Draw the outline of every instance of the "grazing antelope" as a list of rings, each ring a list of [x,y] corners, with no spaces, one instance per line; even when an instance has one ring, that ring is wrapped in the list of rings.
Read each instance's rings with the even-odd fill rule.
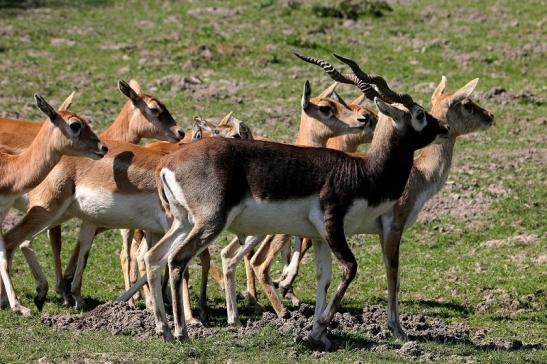
[[[15,155],[0,153],[0,161],[2,173],[0,179],[1,221],[5,218],[8,211],[17,199],[40,183],[58,163],[63,155],[84,157],[96,160],[101,159],[108,151],[107,146],[100,141],[84,119],[69,111],[55,111],[42,96],[35,95],[36,102],[39,109],[48,117],[49,121],[42,123],[38,132],[30,145],[19,154]],[[0,233],[0,273],[10,306],[12,310],[25,316],[30,315],[30,310],[19,303],[15,294],[8,270],[10,257],[10,252],[3,237]]]
[[[332,346],[325,334],[325,330],[356,273],[357,264],[344,235],[358,233],[390,208],[402,194],[411,169],[414,151],[427,145],[437,138],[448,134],[448,129],[428,113],[409,96],[394,93],[385,84],[377,91],[358,77],[339,77],[357,84],[362,92],[374,100],[381,113],[369,153],[351,155],[324,148],[301,147],[268,142],[224,139],[212,143],[209,138],[186,145],[176,152],[165,157],[157,168],[156,177],[162,203],[174,221],[165,236],[145,255],[148,282],[152,292],[156,331],[167,340],[187,338],[181,293],[177,288],[190,259],[202,251],[225,229],[245,238],[245,245],[233,253],[229,266],[233,266],[267,234],[283,233],[319,239],[315,249],[318,280],[316,307],[310,339],[327,347]],[[167,324],[161,291],[161,268],[167,262],[169,266],[175,326],[174,338]],[[330,302],[326,305],[326,293],[331,274],[331,258],[329,247],[343,266],[343,278]],[[235,307],[235,288],[226,277],[227,269],[224,265],[226,284],[227,305]],[[381,99],[402,104],[391,105]]]
[[[493,115],[476,104],[469,98],[477,85],[479,79],[474,79],[453,93],[444,93],[447,80],[444,75],[431,97],[432,105],[431,114],[450,126],[449,138],[441,143],[428,146],[415,158],[407,185],[402,196],[393,207],[380,218],[377,224],[363,233],[379,234],[383,253],[388,285],[388,327],[398,339],[406,337],[400,323],[397,297],[399,289],[399,249],[402,233],[416,221],[419,213],[427,201],[440,191],[446,182],[452,161],[453,151],[457,137],[490,127],[494,119]],[[279,283],[279,287],[284,291],[288,290],[292,284],[298,271],[297,267],[305,251],[310,247],[311,243],[310,239],[304,239],[303,245],[300,252],[291,263],[291,268],[287,269],[288,275]],[[329,67],[320,61],[304,57],[304,60],[323,67],[327,73],[332,75]],[[353,69],[357,73],[361,72],[356,64],[349,60],[345,60]],[[257,256],[276,253],[271,251],[263,252],[259,250]],[[267,272],[269,267],[269,263],[261,269]],[[274,307],[282,305],[281,301],[276,301]],[[260,264],[259,260],[253,263]]]
[[[137,143],[145,137],[176,142],[184,137],[184,132],[180,129],[164,104],[155,97],[142,93],[139,85],[136,80],[131,80],[129,84],[121,80],[118,83],[118,88],[128,99],[113,123],[99,136],[104,140],[117,140],[129,143]],[[66,288],[67,284],[63,276],[61,262],[61,249],[62,243],[60,226],[50,228],[49,235],[53,253],[56,278],[56,290],[64,296],[66,304],[71,301],[71,297]],[[38,263],[29,241],[21,245],[21,247],[37,281],[37,296],[35,302],[40,310],[47,294],[48,287],[47,280]],[[63,109],[69,107],[72,102],[74,93],[62,104]]]

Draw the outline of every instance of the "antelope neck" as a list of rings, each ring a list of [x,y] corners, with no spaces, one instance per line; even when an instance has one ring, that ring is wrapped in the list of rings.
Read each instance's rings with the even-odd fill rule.
[[[136,144],[140,142],[141,138],[137,131],[133,130],[131,126],[131,118],[135,112],[139,112],[137,108],[132,109],[131,101],[127,101],[121,111],[118,115],[115,120],[104,132],[99,135],[100,138],[106,140],[114,140],[123,142],[127,143]]]
[[[56,137],[54,134],[55,127],[49,121],[43,123],[38,133],[29,146],[24,151],[19,154],[13,155],[4,155],[6,162],[3,167],[5,179],[0,187],[0,193],[17,194],[21,194],[35,187],[48,175],[51,170],[59,161],[62,155],[60,148],[56,142]]]

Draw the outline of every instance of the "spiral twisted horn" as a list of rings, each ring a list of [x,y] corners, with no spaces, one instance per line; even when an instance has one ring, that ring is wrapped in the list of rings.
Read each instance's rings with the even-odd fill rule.
[[[294,50],[293,54],[304,61],[308,63],[314,64],[319,66],[323,68],[326,73],[334,80],[341,83],[350,84],[357,86],[361,91],[368,99],[372,100],[376,97],[383,99],[382,95],[379,93],[371,86],[365,81],[362,80],[354,74],[348,74],[344,75],[337,70],[329,63],[325,61],[302,55],[295,51]]]
[[[378,75],[368,74],[361,70],[358,64],[354,61],[336,54],[332,54],[338,59],[350,67],[356,77],[361,81],[366,83],[375,85],[378,91],[384,100],[391,103],[399,103],[410,108],[415,103],[410,95],[403,93],[398,93],[390,89],[384,78]]]

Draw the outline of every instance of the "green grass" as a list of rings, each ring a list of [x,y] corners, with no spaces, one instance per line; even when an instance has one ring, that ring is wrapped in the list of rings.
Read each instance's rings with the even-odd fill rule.
[[[0,114],[31,119],[41,118],[33,103],[32,94],[39,91],[53,104],[59,104],[75,87],[78,91],[73,109],[94,122],[95,129],[102,130],[112,121],[125,99],[116,89],[116,79],[139,79],[144,90],[161,98],[181,125],[189,127],[194,114],[219,117],[230,111],[253,128],[253,133],[284,141],[293,141],[297,128],[302,84],[309,78],[315,95],[331,82],[317,69],[292,57],[291,50],[334,61],[332,51],[355,59],[368,71],[380,74],[428,106],[432,87],[445,74],[451,91],[477,76],[481,79],[477,91],[485,91],[499,85],[516,94],[525,89],[540,97],[537,102],[515,101],[507,103],[479,102],[496,115],[496,125],[488,130],[461,138],[458,144],[450,180],[464,199],[475,192],[490,194],[491,206],[475,225],[450,217],[412,226],[404,235],[401,250],[401,312],[424,313],[451,322],[467,322],[473,329],[488,328],[487,338],[546,343],[545,264],[532,260],[546,254],[547,230],[545,207],[547,192],[546,147],[545,104],[545,53],[537,45],[545,41],[545,4],[541,1],[419,1],[397,2],[381,17],[364,14],[355,21],[318,15],[314,7],[333,6],[333,2],[321,1],[288,6],[285,1],[230,2],[87,1],[74,4],[65,1],[39,2],[39,8],[0,0]],[[298,362],[317,361],[309,351],[271,329],[265,329],[257,336],[239,339],[219,335],[182,344],[168,345],[157,339],[140,340],[103,333],[82,334],[55,331],[41,324],[38,313],[30,320],[5,311],[0,312],[0,362],[29,362],[45,356],[49,361],[147,361],[286,362],[288,354],[296,352]],[[359,260],[359,273],[344,299],[342,310],[357,310],[365,304],[386,303],[386,288],[381,254],[376,237],[361,236],[350,239]],[[88,299],[100,302],[114,299],[123,288],[117,254],[120,248],[117,232],[106,233],[97,238],[84,279],[83,293]],[[523,362],[547,360],[545,351],[489,351],[462,344],[421,343],[438,361]],[[208,82],[226,80],[243,84],[236,94],[196,100],[189,91],[171,92],[170,85],[156,81],[168,75],[197,76]],[[347,351],[327,353],[319,359],[326,362],[399,362],[406,359],[393,352]],[[503,289],[513,301],[531,293],[537,295],[534,304],[519,303],[513,312],[498,302],[486,310],[478,310],[486,289]],[[31,307],[34,288],[30,273],[18,253],[13,275],[17,291],[26,306]],[[313,304],[315,280],[311,258],[304,265],[295,290],[305,301]],[[480,247],[482,242],[523,234],[537,235],[532,243],[511,243],[492,248]],[[236,16],[188,15],[187,10],[214,5],[238,10]],[[34,243],[52,285],[53,281],[51,254],[44,236]],[[77,222],[65,226],[65,262],[75,241]],[[70,312],[50,293],[45,312]],[[216,308],[224,307],[222,293],[212,284],[209,297]],[[341,94],[349,98],[357,96],[355,88],[340,86]],[[490,185],[502,186],[506,193],[497,195],[487,191]],[[210,49],[211,59],[199,55],[199,46]],[[534,157],[526,158],[527,149],[534,149]],[[341,276],[337,266],[333,278]],[[224,325],[223,316],[214,318]]]

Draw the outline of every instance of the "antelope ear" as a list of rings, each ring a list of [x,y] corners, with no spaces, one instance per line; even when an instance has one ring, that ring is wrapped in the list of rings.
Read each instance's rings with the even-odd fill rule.
[[[359,106],[363,104],[364,103],[366,99],[365,94],[364,96],[363,94],[359,96],[352,101],[351,101],[350,105],[355,105]]]
[[[128,83],[123,80],[119,80],[118,83],[118,87],[121,92],[127,97],[131,100],[134,105],[137,106],[140,101],[140,98],[138,94]]]
[[[234,119],[233,117],[233,113],[231,110],[227,115],[226,114],[220,122],[219,122],[218,126],[223,126],[231,124],[233,124]]]
[[[193,118],[194,124],[194,128],[198,127],[201,128],[206,128],[207,126],[205,121],[202,117],[198,116],[194,116]]]
[[[397,127],[401,126],[404,122],[404,112],[401,110],[391,105],[376,97],[374,101],[380,112],[388,116],[393,120]]]
[[[307,79],[304,86],[303,93],[301,102],[301,106],[303,110],[305,110],[309,107],[309,103],[311,96],[311,88],[310,83]]]
[[[338,82],[333,82],[332,84],[319,95],[319,97],[326,98],[334,98],[333,95],[334,93],[335,95],[335,91],[338,85]]]
[[[53,124],[57,123],[58,114],[57,113],[53,108],[41,95],[37,94],[34,95],[36,103],[38,107],[50,120]]]
[[[335,91],[331,94],[330,99],[335,101],[339,103],[348,109],[350,109],[350,108],[341,96]]]
[[[463,100],[464,99],[469,97],[476,87],[478,83],[479,79],[477,78],[475,79],[470,81],[464,86],[455,92],[452,97],[450,103],[453,104]]]
[[[66,111],[71,107],[73,100],[74,94],[75,96],[75,91],[74,91],[66,98],[58,109],[58,111]]]
[[[244,122],[240,121],[238,121],[239,123],[239,133],[242,139],[247,139],[252,140],[254,139],[252,135],[252,133],[250,129]]]
[[[438,97],[443,94],[443,93],[445,89],[447,80],[446,76],[443,75],[440,82],[434,91],[431,98],[433,102],[437,97]]]
[[[141,88],[139,83],[135,79],[131,79],[129,83],[130,87],[138,94],[142,93],[141,92]]]

